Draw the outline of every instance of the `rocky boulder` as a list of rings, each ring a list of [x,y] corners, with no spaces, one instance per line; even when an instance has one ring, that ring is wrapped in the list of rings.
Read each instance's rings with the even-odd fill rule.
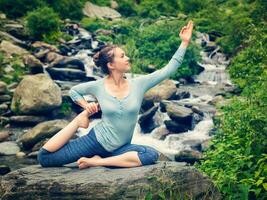
[[[168,99],[172,98],[175,94],[177,89],[175,83],[174,85],[173,81],[167,79],[161,82],[157,85],[149,90],[145,93],[144,98],[146,100],[152,100],[155,102],[159,102],[159,101]]]
[[[120,13],[119,13],[115,10],[111,8],[104,6],[103,7],[95,5],[90,2],[86,2],[85,6],[83,10],[84,15],[88,16],[89,17],[94,17],[102,19],[106,18],[110,19],[119,18],[121,17]]]
[[[4,52],[8,55],[16,54],[19,55],[23,55],[28,54],[30,53],[26,50],[20,47],[15,45],[12,43],[8,41],[3,40],[0,45],[0,50]]]
[[[29,149],[31,148],[37,143],[42,140],[46,138],[50,138],[51,137],[66,126],[69,122],[65,120],[50,120],[52,121],[43,122],[37,125],[27,132],[21,136],[18,140],[18,141],[22,143],[22,144],[25,149]]]
[[[19,84],[14,93],[12,101],[11,108],[15,113],[24,114],[30,114],[47,113],[55,108],[60,106],[62,102],[61,93],[60,87],[56,84],[55,84],[51,78],[45,74],[39,74],[35,75],[26,75],[22,81]]]
[[[82,170],[72,166],[56,168],[43,168],[39,165],[34,165],[16,170],[7,174],[0,179],[0,196],[2,200],[13,199],[29,200],[42,199],[95,199],[144,199],[150,197],[150,199],[160,199],[160,195],[169,195],[170,191],[173,193],[171,198],[184,199],[221,199],[220,195],[218,191],[207,177],[203,175],[193,167],[187,166],[183,163],[160,161],[156,164],[146,166],[127,168],[93,167]]]

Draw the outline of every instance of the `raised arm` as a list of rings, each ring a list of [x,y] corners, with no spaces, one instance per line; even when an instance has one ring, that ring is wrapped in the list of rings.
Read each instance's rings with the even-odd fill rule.
[[[187,47],[189,44],[192,35],[193,23],[192,21],[189,21],[187,25],[182,28],[179,35],[182,40],[182,41],[179,47],[172,57],[168,64],[162,68],[158,70],[157,70],[152,73],[138,77],[140,85],[140,87],[142,87],[144,91],[145,92],[159,83],[165,79],[171,76],[171,74],[175,72],[179,67],[182,63]]]
[[[96,81],[88,81],[90,82],[82,83],[81,83],[72,87],[69,91],[68,93],[71,99],[75,102],[77,102],[81,100],[85,100],[83,96],[83,95],[87,95],[91,94],[95,95],[95,94],[97,90],[97,85]]]

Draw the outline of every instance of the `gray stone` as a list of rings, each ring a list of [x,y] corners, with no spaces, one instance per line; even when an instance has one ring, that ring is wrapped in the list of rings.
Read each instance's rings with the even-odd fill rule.
[[[2,142],[6,140],[7,140],[7,137],[8,139],[11,134],[9,131],[0,131],[0,142]]]
[[[179,162],[186,162],[192,164],[193,164],[197,161],[199,161],[202,157],[202,153],[199,152],[194,150],[184,150],[182,151],[176,155],[175,156],[175,160]]]
[[[12,111],[18,114],[34,114],[47,113],[56,108],[60,106],[62,102],[61,91],[59,86],[53,82],[53,81],[48,75],[44,74],[37,74],[35,75],[26,75],[23,80],[19,84],[14,93],[11,106]]]
[[[43,122],[37,125],[27,132],[21,136],[19,137],[18,142],[21,142],[23,146],[25,149],[29,149],[31,148],[37,143],[42,140],[46,138],[50,138],[51,137],[66,126],[69,122],[65,120],[50,120],[52,121]]]
[[[0,155],[16,155],[16,152],[17,154],[20,150],[20,147],[18,146],[16,142],[11,141],[8,141],[0,143]]]
[[[5,94],[7,91],[7,84],[5,82],[1,81],[0,82],[0,94]]]
[[[128,200],[133,199],[144,199],[151,193],[153,199],[160,199],[160,195],[163,191],[170,192],[167,188],[171,188],[173,194],[179,199],[221,199],[220,194],[208,177],[203,175],[193,167],[187,166],[183,163],[159,161],[157,164],[145,166],[128,168],[116,168],[114,169],[106,167],[91,167],[80,171],[76,166],[63,167],[43,168],[39,165],[34,165],[16,170],[9,173],[2,177],[0,184],[0,196],[2,196],[2,200],[15,199],[25,200],[48,199],[70,199],[74,200],[87,199],[103,199],[107,200],[122,199]]]
[[[40,60],[39,60],[35,57],[32,55],[25,55],[23,58],[23,60],[24,64],[28,66],[30,69],[30,71],[32,74],[43,73],[43,65]]]
[[[6,165],[0,165],[0,175],[4,175],[10,172],[11,171],[9,167]]]
[[[3,102],[11,100],[11,96],[6,94],[7,95],[0,95],[0,102]]]
[[[119,18],[121,17],[120,13],[119,13],[115,10],[111,8],[104,6],[103,7],[95,5],[88,1],[88,3],[87,1],[83,10],[84,15],[88,16],[89,17],[94,17],[102,19],[106,18],[110,19]]]
[[[144,98],[146,100],[152,100],[155,102],[159,102],[162,100],[171,99],[175,94],[177,89],[175,83],[174,85],[173,81],[167,79],[161,82],[157,85],[150,89],[145,93]]]
[[[0,45],[0,50],[4,52],[9,55],[15,54],[19,55],[23,55],[28,54],[30,53],[26,50],[20,47],[15,45],[8,41],[3,40]]]
[[[10,119],[10,123],[21,124],[25,125],[26,124],[36,125],[37,124],[48,120],[48,118],[44,116],[40,116],[28,115],[22,115],[18,116],[11,116]]]

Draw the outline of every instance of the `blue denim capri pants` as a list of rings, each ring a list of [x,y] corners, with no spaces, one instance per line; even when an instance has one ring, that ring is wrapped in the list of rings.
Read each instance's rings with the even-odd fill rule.
[[[71,140],[55,152],[50,152],[42,147],[39,151],[37,157],[38,161],[42,167],[58,167],[67,164],[75,162],[82,157],[91,157],[95,155],[98,155],[102,157],[107,157],[119,155],[129,151],[137,151],[140,160],[142,165],[146,165],[155,164],[159,157],[159,152],[155,149],[149,146],[145,145],[130,144],[126,144],[115,150],[111,152],[105,150],[103,146],[98,142],[96,138],[94,129],[92,128],[89,133],[85,135],[75,139]]]

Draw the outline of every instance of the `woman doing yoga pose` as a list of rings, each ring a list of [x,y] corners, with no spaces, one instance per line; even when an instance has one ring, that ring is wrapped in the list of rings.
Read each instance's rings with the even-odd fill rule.
[[[130,144],[143,98],[144,95],[148,90],[169,77],[176,71],[181,64],[188,45],[191,39],[193,28],[193,22],[190,20],[187,25],[182,28],[179,34],[182,41],[179,47],[167,65],[160,69],[146,75],[141,75],[130,80],[124,78],[124,73],[130,71],[130,66],[129,59],[121,48],[115,45],[108,45],[100,50],[94,57],[95,64],[101,67],[102,71],[108,75],[104,78],[79,84],[70,89],[69,94],[72,100],[85,109],[73,119],[70,123],[51,138],[38,152],[38,161],[44,167],[52,167],[61,166],[68,163],[77,162],[80,169],[97,166],[132,167],[154,164],[158,160],[159,152],[155,149],[149,146],[145,145]],[[87,128],[89,124],[89,117],[101,109],[102,113],[102,119],[84,136],[71,140],[70,139],[75,133],[79,127]],[[89,104],[83,97],[83,95],[93,94],[97,98],[98,103],[93,102]]]

